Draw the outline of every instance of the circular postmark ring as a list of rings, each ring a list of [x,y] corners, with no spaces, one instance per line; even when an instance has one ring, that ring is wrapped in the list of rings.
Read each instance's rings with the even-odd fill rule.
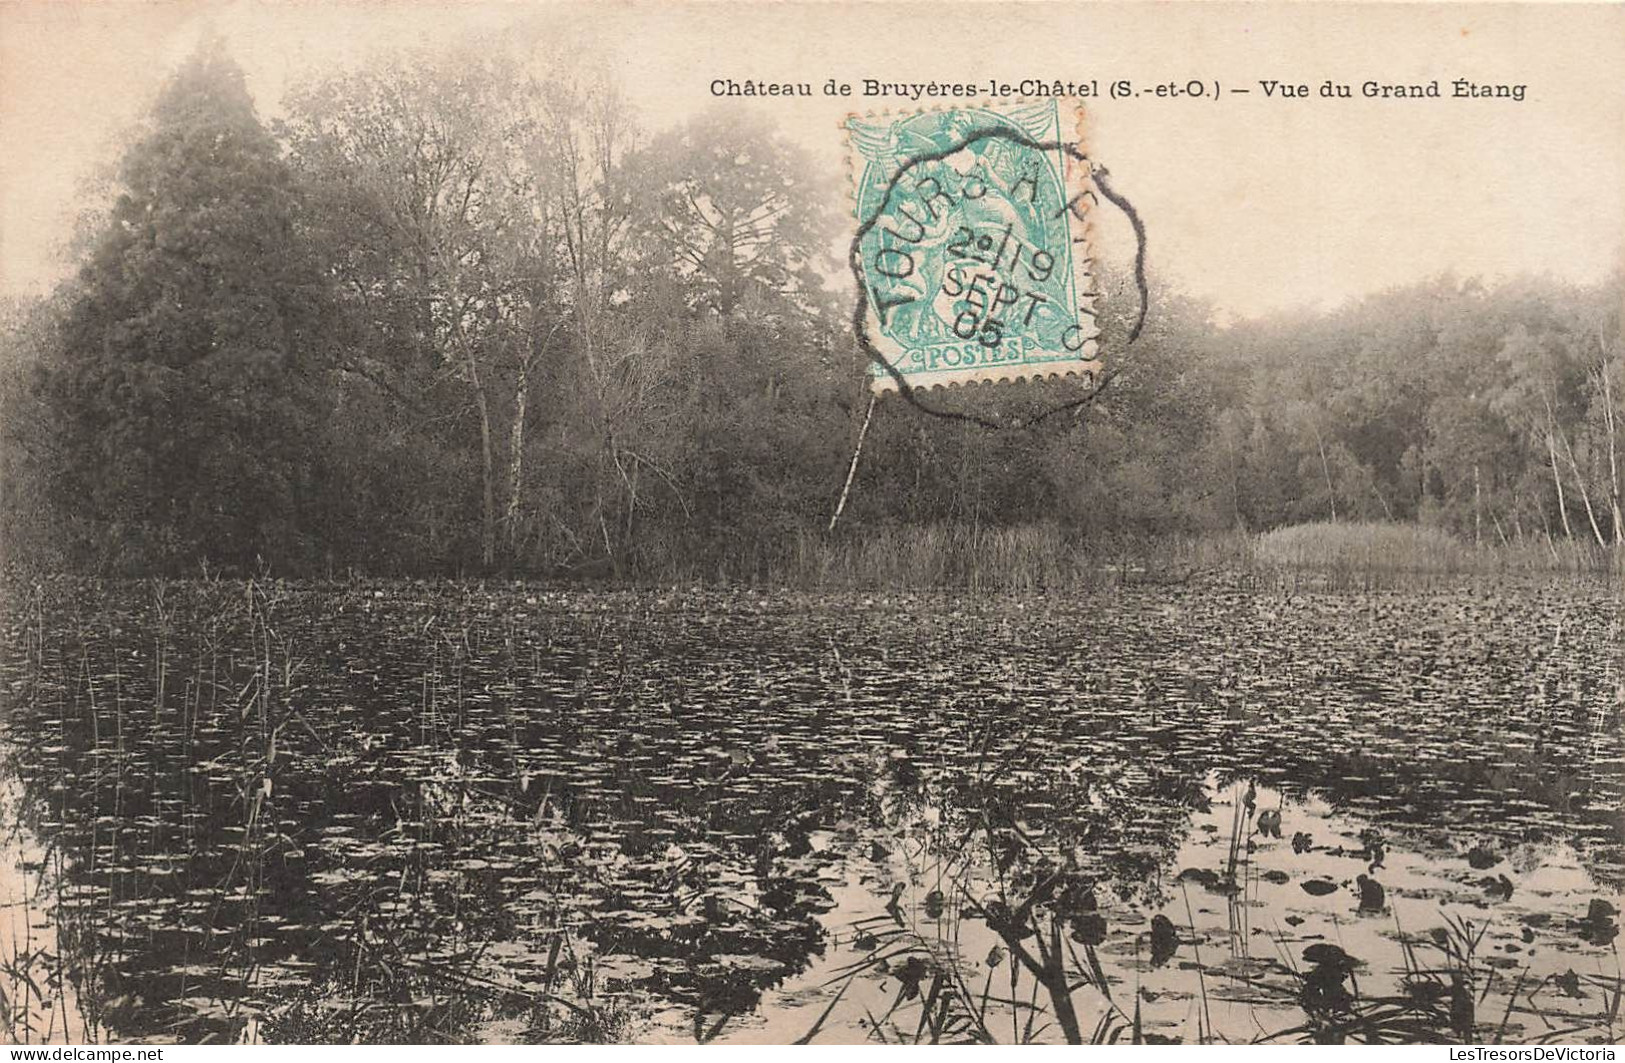
[[[1042,140],[1005,124],[984,124],[958,134],[941,147],[901,156],[872,210],[862,213],[849,250],[849,264],[859,291],[853,314],[853,334],[867,358],[909,404],[932,416],[969,422],[993,429],[1033,426],[1055,414],[1093,402],[1115,374],[1094,372],[1097,363],[1072,363],[1067,372],[1081,376],[1088,393],[1051,407],[1011,424],[970,413],[937,408],[920,400],[917,387],[880,351],[870,330],[870,313],[884,323],[883,312],[899,302],[877,306],[872,296],[871,279],[865,270],[864,243],[889,210],[904,178],[923,167],[942,162],[987,141],[1005,141],[1031,152],[1060,154],[1086,168],[1093,188],[1084,188],[1069,196],[1063,194],[1050,212],[1054,220],[1069,214],[1082,221],[1086,205],[1099,205],[1096,192],[1128,216],[1136,236],[1135,278],[1140,305],[1127,342],[1132,343],[1140,334],[1147,312],[1148,295],[1144,272],[1145,229],[1135,209],[1109,186],[1105,168],[1094,162],[1075,144],[1060,139]],[[903,248],[882,245],[875,254],[878,276],[894,280],[910,278],[918,271],[913,255]],[[1095,335],[1074,321],[1061,332],[1059,346],[1072,355],[1085,351]],[[981,175],[970,175],[960,190],[966,200],[980,200],[988,193],[987,182]],[[973,329],[971,342],[995,349],[1003,339],[999,330]],[[916,189],[930,182],[934,192],[925,203],[932,221],[937,220],[929,199],[945,195],[934,176],[918,180]],[[923,229],[923,220],[903,209],[902,214],[918,231],[902,239],[915,243]],[[1078,312],[1092,320],[1094,311],[1080,307]],[[1002,286],[994,300],[1005,300]],[[984,314],[989,297],[982,291]],[[1028,375],[1039,377],[1053,374],[1040,371]],[[962,329],[953,330],[963,340]]]

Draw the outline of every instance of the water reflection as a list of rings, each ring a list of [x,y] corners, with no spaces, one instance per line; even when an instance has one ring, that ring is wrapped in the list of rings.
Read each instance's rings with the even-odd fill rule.
[[[1477,593],[1278,599],[1174,589],[1067,605],[732,596],[556,595],[455,586],[63,585],[8,604],[5,771],[17,790],[12,819],[60,868],[42,899],[95,1025],[124,1039],[352,1041],[870,1038],[915,1035],[954,1039],[1359,1038],[1366,1034],[1540,1037],[1539,1021],[1591,1022],[1618,969],[1611,931],[1621,877],[1621,752],[1617,664],[1605,650],[1620,621],[1609,594],[1570,589],[1563,613],[1547,597],[1507,590],[1492,610]],[[1502,1027],[1463,1011],[1460,982],[1513,1004]],[[973,1018],[942,1003],[991,998],[1010,999]]]

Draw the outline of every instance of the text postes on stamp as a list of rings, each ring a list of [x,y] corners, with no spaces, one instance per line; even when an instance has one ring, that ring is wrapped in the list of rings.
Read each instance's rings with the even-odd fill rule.
[[[1064,133],[1057,100],[1010,105],[984,105],[847,119],[858,226],[851,254],[862,302],[854,323],[883,364],[872,365],[874,391],[897,390],[900,378],[911,388],[1061,375],[1098,375],[1100,368],[1087,237],[1088,215],[1095,202],[1089,163],[1074,135]]]

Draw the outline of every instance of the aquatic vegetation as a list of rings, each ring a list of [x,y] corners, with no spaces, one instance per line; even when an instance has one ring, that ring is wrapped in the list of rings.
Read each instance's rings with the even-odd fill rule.
[[[0,987],[17,1040],[352,1041],[840,1040],[1005,1041],[1609,1039],[1619,1023],[1618,915],[1625,872],[1625,741],[1620,730],[1618,597],[1598,585],[1477,584],[1410,592],[1282,594],[1211,585],[1133,586],[1071,599],[679,591],[582,593],[460,583],[298,583],[48,583],[4,602],[0,751],[11,880],[26,884],[32,935],[0,954]]]

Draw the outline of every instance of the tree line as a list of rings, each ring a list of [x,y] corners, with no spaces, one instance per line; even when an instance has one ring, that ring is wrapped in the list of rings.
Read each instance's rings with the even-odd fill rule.
[[[215,40],[171,76],[119,170],[117,199],[90,224],[79,272],[44,299],[10,301],[0,313],[0,533],[9,563],[100,573],[241,570],[754,577],[827,524],[867,409],[867,364],[851,338],[849,298],[836,285],[845,189],[763,119],[721,108],[651,138],[634,128],[613,86],[560,61],[544,81],[494,47],[397,57],[296,87],[275,123],[260,120],[239,69]],[[1620,541],[1621,274],[1590,288],[1532,278],[1493,284],[1447,277],[1368,297],[1329,313],[1286,314],[1219,326],[1211,309],[1155,282],[1144,334],[1125,345],[1135,295],[1108,272],[1103,341],[1118,372],[1093,404],[1017,432],[932,417],[894,397],[877,409],[839,536],[905,527],[1052,524],[1081,543],[1267,528],[1313,520],[1421,521],[1479,543]],[[933,393],[935,404],[1015,419],[1076,395],[1077,383],[1049,382]]]

